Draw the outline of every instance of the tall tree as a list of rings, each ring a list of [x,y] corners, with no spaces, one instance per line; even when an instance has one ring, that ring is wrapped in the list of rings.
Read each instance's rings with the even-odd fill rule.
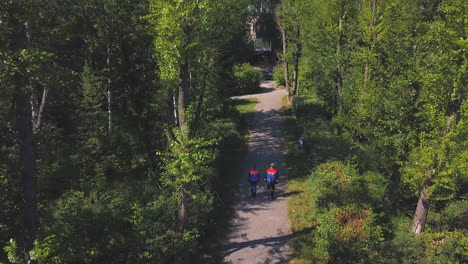
[[[420,113],[424,118],[420,135],[420,146],[415,148],[405,169],[404,180],[419,192],[419,197],[412,224],[412,233],[418,234],[424,231],[431,202],[444,201],[456,198],[461,184],[466,178],[466,165],[467,161],[466,140],[467,127],[465,119],[466,111],[466,99],[468,83],[467,58],[467,38],[466,25],[468,5],[466,1],[448,0],[430,7],[430,3],[422,6],[424,13],[432,12],[427,15],[429,19],[423,22],[428,29],[418,40],[421,50],[418,66],[418,72],[422,81],[419,100],[424,103]]]
[[[172,101],[177,102],[177,113],[179,129],[183,133],[194,132],[187,136],[191,139],[197,134],[196,127],[189,127],[191,121],[198,122],[203,104],[208,101],[205,97],[207,90],[207,76],[217,72],[212,68],[221,66],[217,61],[222,57],[224,50],[231,41],[236,28],[246,29],[240,25],[246,21],[245,15],[247,10],[247,1],[213,1],[209,0],[199,1],[151,1],[151,8],[152,13],[149,18],[154,27],[156,55],[161,65],[158,70],[164,84],[178,99]],[[176,228],[182,234],[187,226],[193,181],[181,182],[178,188],[180,200]],[[219,16],[231,12],[228,8],[241,12],[226,16]],[[221,89],[219,86],[214,89]]]
[[[28,23],[26,19],[28,13],[24,4],[20,2],[11,2],[9,6],[9,17],[8,24],[11,29],[10,42],[10,48],[15,68],[11,69],[12,83],[15,88],[16,125],[18,136],[18,142],[20,149],[21,173],[20,172],[23,197],[24,252],[26,263],[31,261],[29,253],[32,249],[34,240],[36,239],[39,225],[39,217],[37,203],[37,198],[36,175],[37,170],[36,159],[34,153],[34,149],[32,119],[32,114],[30,102],[31,98],[31,87],[28,87],[28,81],[30,78],[27,73],[27,62],[30,58],[31,54],[28,53]]]
[[[299,65],[302,54],[302,33],[304,25],[307,21],[305,18],[306,11],[310,8],[310,4],[308,1],[296,0],[281,1],[279,8],[276,14],[278,25],[281,33],[283,49],[281,59],[282,57],[285,78],[285,82],[288,93],[290,99],[297,94],[299,83]],[[292,87],[290,87],[289,64],[292,64]]]

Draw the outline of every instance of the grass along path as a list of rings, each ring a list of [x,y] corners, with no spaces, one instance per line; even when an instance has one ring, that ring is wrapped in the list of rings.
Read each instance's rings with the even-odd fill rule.
[[[309,176],[318,165],[324,162],[332,160],[343,160],[349,153],[350,147],[348,143],[334,134],[330,124],[330,117],[321,104],[312,95],[302,99],[294,114],[292,107],[286,107],[284,112],[285,142],[287,150],[286,161],[289,175],[288,193],[295,193],[288,198],[288,213],[291,225],[291,230],[295,235],[292,243],[293,251],[291,263],[300,264],[310,263],[313,258],[314,236],[314,232],[317,225],[317,221],[316,216],[317,208],[315,208],[309,181],[311,180]],[[303,148],[298,147],[298,140],[301,136],[304,138],[305,144]]]

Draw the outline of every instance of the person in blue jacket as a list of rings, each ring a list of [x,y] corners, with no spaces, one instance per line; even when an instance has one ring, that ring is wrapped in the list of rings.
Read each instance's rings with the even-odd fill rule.
[[[270,164],[270,168],[266,170],[266,175],[264,179],[265,180],[267,184],[267,188],[269,192],[269,197],[272,199],[276,198],[275,197],[275,186],[279,179],[279,176],[277,170],[275,169],[275,165],[276,164],[272,163]]]
[[[255,166],[254,164],[248,174],[248,180],[250,183],[250,191],[251,197],[256,197],[257,185],[259,178],[259,173]]]

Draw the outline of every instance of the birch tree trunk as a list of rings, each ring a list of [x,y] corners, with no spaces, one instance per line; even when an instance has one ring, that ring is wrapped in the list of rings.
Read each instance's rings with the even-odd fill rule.
[[[106,57],[107,55],[106,61],[108,73],[107,80],[107,90],[106,95],[107,99],[108,117],[108,132],[109,142],[111,146],[112,144],[112,95],[111,91],[112,87],[112,83],[110,73],[111,75],[110,56],[109,31],[109,27],[108,30],[108,37],[106,47]]]
[[[290,85],[289,74],[289,64],[287,60],[287,54],[288,50],[287,43],[287,35],[285,26],[283,5],[280,1],[277,5],[278,12],[277,10],[277,12],[276,19],[279,30],[281,34],[282,48],[282,53],[283,69],[284,75],[285,87],[288,92],[288,99],[290,102],[292,98],[291,95]],[[278,15],[280,14],[283,13],[283,15],[282,16]]]
[[[368,51],[368,56],[364,69],[364,81],[365,85],[368,85],[370,77],[370,61],[372,54],[373,44],[377,36],[376,23],[377,25],[377,8],[378,0],[371,0],[370,7],[371,16],[370,21],[371,19],[369,26],[369,41],[367,49]]]
[[[182,132],[185,132],[186,130],[185,114],[184,113],[186,106],[186,100],[185,95],[187,90],[188,90],[190,74],[189,71],[189,65],[187,59],[180,67],[180,81],[178,91],[178,102],[177,107],[179,126]]]
[[[40,105],[38,110],[36,119],[34,123],[34,130],[36,130],[40,128],[42,124],[43,116],[44,111],[47,100],[48,92],[48,88],[44,87],[43,90],[43,94],[42,96]]]
[[[282,49],[283,65],[284,77],[285,83],[285,87],[288,92],[288,97],[290,101],[291,99],[291,95],[289,77],[289,65],[287,59],[287,44],[286,33],[284,27],[280,26],[280,29],[282,41]]]
[[[190,87],[190,70],[189,59],[185,58],[183,63],[180,66],[179,72],[180,76],[180,81],[178,91],[178,106],[177,104],[179,125],[182,133],[186,133],[187,129],[185,117],[186,101],[186,93]],[[188,183],[181,186],[181,200],[179,204],[178,213],[177,226],[177,230],[182,236],[185,229],[188,216],[190,201],[189,202],[190,192],[190,187]],[[187,25],[184,29],[184,44],[186,48],[190,45],[193,31],[193,27]]]
[[[189,65],[187,61],[181,65],[180,70],[180,82],[178,94],[178,110],[179,126],[182,132],[182,133],[186,133],[186,129],[185,114],[184,115],[185,107],[185,93],[188,88],[190,75],[189,70]],[[189,198],[190,196],[189,191],[190,189],[187,183],[181,187],[181,200],[179,204],[178,212],[177,225],[177,231],[182,235],[185,229],[186,225],[186,221],[188,217],[189,205]]]
[[[430,204],[430,199],[427,197],[429,189],[432,185],[432,181],[434,177],[437,177],[436,173],[438,168],[436,165],[441,163],[444,155],[441,153],[437,153],[434,159],[430,168],[428,169],[425,184],[421,190],[420,195],[417,206],[414,216],[412,224],[412,232],[417,235],[424,231]],[[448,112],[445,117],[446,121],[446,128],[444,133],[439,144],[442,148],[444,139],[458,123],[459,119],[461,103],[464,99],[462,94],[463,93],[459,91],[456,99],[448,105],[447,112]]]
[[[432,180],[432,173],[433,167],[431,167],[428,171],[425,184],[424,185],[421,191],[416,210],[414,216],[411,229],[413,233],[417,235],[424,231],[426,220],[427,222],[427,217],[429,209],[430,201],[427,197],[427,193],[429,189],[431,180]]]
[[[336,54],[335,52],[336,60],[336,72],[335,76],[336,80],[337,96],[337,100],[338,112],[341,112],[342,109],[341,98],[343,92],[342,67],[341,62],[341,58],[342,54],[341,53],[343,34],[343,25],[344,7],[344,3],[342,3],[340,17],[338,23],[338,29],[339,33],[336,48]]]
[[[294,56],[294,62],[293,66],[294,70],[293,75],[293,85],[291,93],[291,96],[295,96],[297,92],[298,84],[299,64],[299,56],[300,55],[296,54]]]
[[[295,96],[297,92],[298,88],[298,83],[299,65],[299,61],[301,56],[302,50],[302,46],[300,42],[300,34],[301,36],[300,28],[301,27],[297,26],[295,46],[294,59],[294,64],[293,83],[293,88],[291,94],[291,96]]]

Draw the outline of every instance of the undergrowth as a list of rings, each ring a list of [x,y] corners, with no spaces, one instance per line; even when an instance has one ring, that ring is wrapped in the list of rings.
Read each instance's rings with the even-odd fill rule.
[[[468,219],[466,212],[467,204],[466,199],[449,203],[445,209],[432,211],[428,222],[427,230],[417,237],[410,233],[411,216],[403,213],[389,213],[385,206],[385,194],[389,180],[381,173],[368,164],[373,161],[365,158],[370,156],[363,146],[352,142],[340,132],[340,127],[325,110],[323,104],[311,93],[293,102],[291,107],[286,107],[284,113],[289,181],[288,192],[296,194],[289,197],[288,204],[288,212],[294,238],[292,244],[293,248],[292,263],[406,263],[410,264],[423,263],[464,263],[468,260],[466,230],[462,223]],[[302,148],[297,142],[301,136],[304,142]]]

